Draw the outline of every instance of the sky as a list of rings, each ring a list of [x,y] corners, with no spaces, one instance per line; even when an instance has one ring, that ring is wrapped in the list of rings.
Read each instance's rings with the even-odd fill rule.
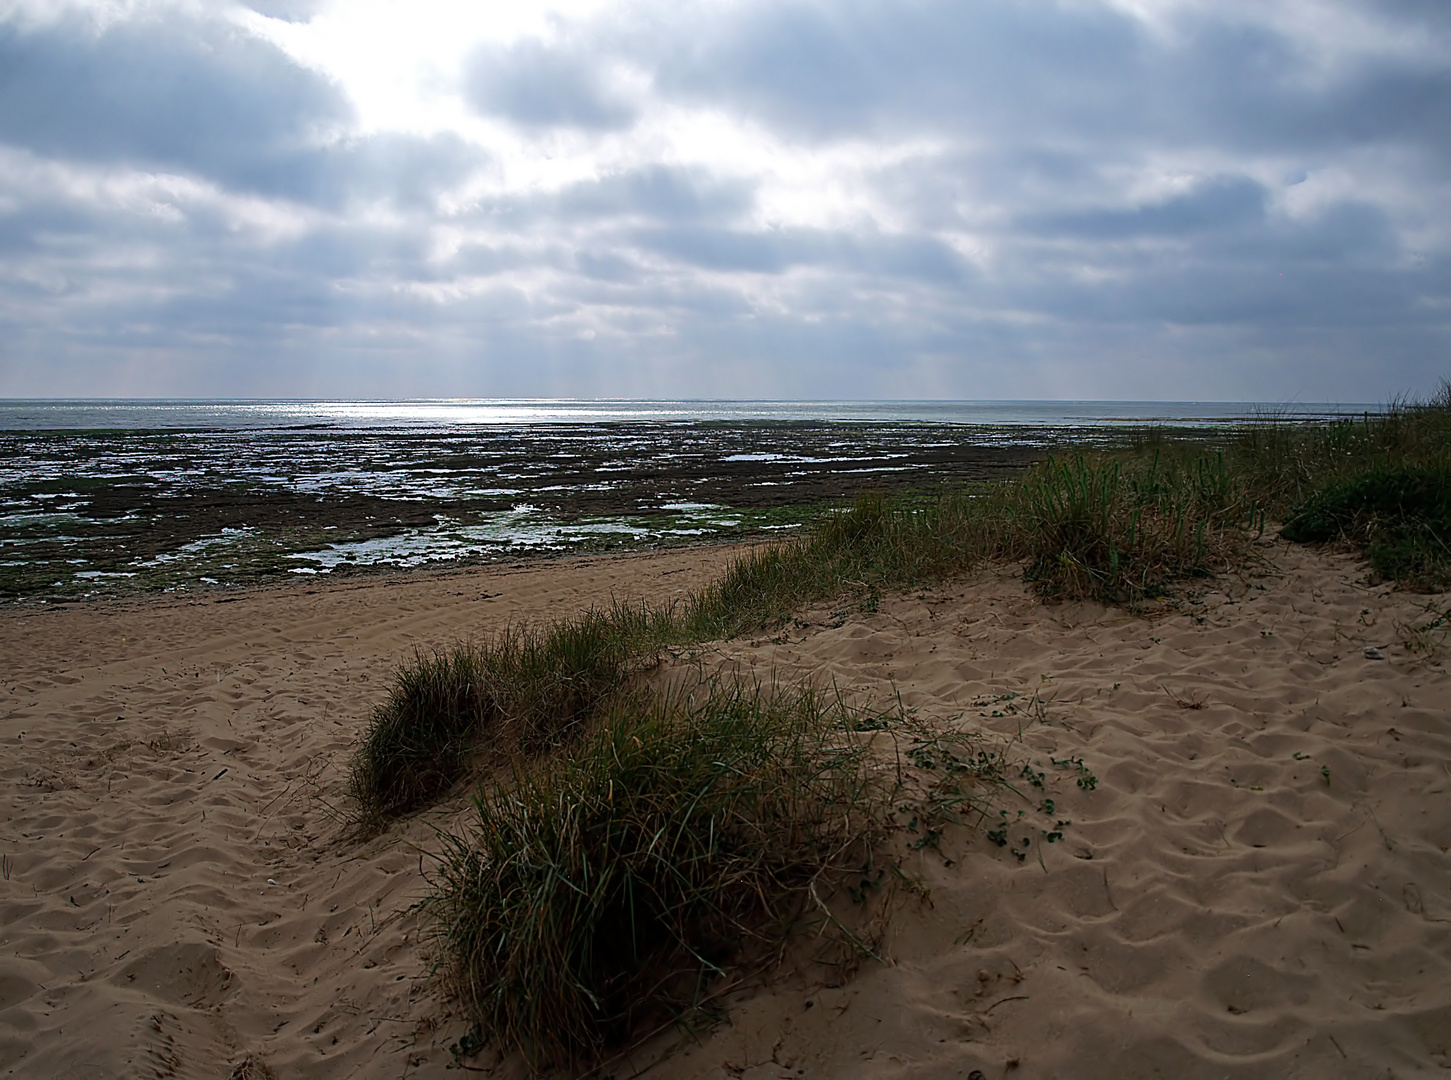
[[[507,0],[0,0],[0,396],[1086,399],[1376,402],[1431,393],[1451,372],[1451,3],[1440,0]]]

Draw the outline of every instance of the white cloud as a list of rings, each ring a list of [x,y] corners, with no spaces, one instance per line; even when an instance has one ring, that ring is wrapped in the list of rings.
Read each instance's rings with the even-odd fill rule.
[[[251,31],[275,43],[296,61],[327,76],[343,88],[358,110],[360,131],[430,134],[440,131],[476,131],[460,92],[465,60],[482,43],[511,43],[526,37],[550,38],[569,23],[592,16],[610,6],[605,0],[564,0],[525,4],[504,0],[330,0],[304,23],[272,18],[249,8],[237,9],[234,17]]]

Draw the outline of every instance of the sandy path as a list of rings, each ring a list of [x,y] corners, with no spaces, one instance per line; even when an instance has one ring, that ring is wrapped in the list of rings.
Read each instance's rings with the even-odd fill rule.
[[[732,1007],[731,1022],[692,1047],[661,1040],[615,1074],[660,1077],[1053,1077],[1445,1075],[1451,1047],[1451,678],[1398,641],[1426,599],[1366,586],[1355,562],[1277,546],[1263,572],[1205,593],[1189,613],[1147,620],[1089,606],[1039,606],[1009,574],[883,601],[876,614],[811,612],[786,642],[732,643],[717,658],[764,674],[774,667],[884,697],[896,690],[924,716],[1012,740],[1046,786],[1019,785],[1070,823],[1057,844],[1014,822],[1009,849],[961,832],[913,865],[931,888],[931,903],[899,911],[886,944],[889,961],[832,990],[794,976]],[[343,842],[335,815],[344,756],[396,660],[417,643],[441,642],[528,614],[540,618],[614,596],[663,598],[706,581],[730,552],[706,550],[253,593],[193,604],[174,601],[0,614],[0,744],[7,749],[0,771],[0,1062],[6,1076],[222,1076],[249,1051],[263,1055],[280,1076],[444,1076],[460,1027],[430,995],[409,904],[422,893],[418,851],[448,807],[362,847]],[[1043,716],[1022,706],[1037,691]]]

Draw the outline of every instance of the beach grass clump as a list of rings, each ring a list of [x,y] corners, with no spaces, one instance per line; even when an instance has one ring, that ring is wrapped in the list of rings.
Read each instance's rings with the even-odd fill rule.
[[[454,784],[463,773],[479,732],[497,715],[483,651],[463,642],[446,649],[418,653],[396,667],[386,701],[375,707],[370,721],[350,760],[350,793],[359,806],[363,820],[372,821],[400,815],[427,803]]]
[[[1431,592],[1451,587],[1451,384],[1444,384],[1439,394],[1424,403],[1397,402],[1384,412],[1295,430],[1246,431],[1237,450],[1239,466],[1258,495],[1284,523],[1281,535],[1296,542],[1346,543],[1364,551],[1378,577]]]
[[[363,821],[376,824],[433,802],[463,777],[476,747],[487,738],[491,746],[531,754],[571,739],[663,646],[728,637],[780,618],[799,605],[855,587],[864,589],[947,576],[977,556],[962,535],[968,497],[945,497],[925,508],[894,507],[878,495],[826,516],[804,541],[758,549],[737,559],[723,576],[681,604],[662,607],[617,605],[535,627],[513,627],[483,643],[462,643],[416,656],[399,667],[387,699],[377,707],[351,762],[351,791]]]
[[[365,822],[397,817],[432,801],[463,777],[469,760],[487,733],[494,748],[532,752],[557,744],[588,718],[604,698],[620,688],[648,654],[658,621],[646,609],[617,605],[608,610],[594,609],[540,626],[513,626],[483,643],[462,642],[426,653],[421,651],[397,669],[387,699],[377,707],[350,763],[350,787]]]
[[[1284,538],[1299,542],[1350,541],[1365,550],[1374,570],[1382,577],[1431,591],[1451,587],[1451,466],[1378,466],[1347,479],[1327,484],[1299,506],[1281,530]]]
[[[647,607],[616,604],[606,609],[592,608],[575,617],[552,620],[542,628],[522,627],[507,630],[494,640],[487,651],[492,690],[501,723],[503,741],[528,753],[549,748],[564,740],[599,707],[602,700],[615,691],[653,655],[661,623]]]
[[[1272,417],[1242,427],[1227,449],[1235,473],[1272,516],[1282,522],[1329,485],[1346,482],[1365,472],[1411,466],[1451,466],[1451,383],[1443,383],[1441,391],[1424,401],[1395,401],[1382,411],[1317,423],[1293,423]]]
[[[927,501],[894,502],[879,494],[861,495],[850,505],[824,514],[801,540],[754,550],[737,559],[720,578],[694,594],[676,615],[680,640],[706,640],[734,635],[780,619],[798,607],[854,589],[860,592],[950,578],[980,563],[994,541],[986,517],[977,505],[982,492],[972,489],[941,494]]]
[[[1157,448],[1147,454],[1082,454],[1066,459],[1051,457],[1031,470],[1011,491],[999,509],[1000,548],[1026,560],[1025,577],[1041,595],[1062,599],[1089,599],[1112,603],[1131,603],[1162,595],[1173,581],[1207,574],[1224,567],[1257,511],[1227,468],[1223,455],[1198,449],[1170,452]]]
[[[889,796],[870,765],[868,744],[841,703],[808,691],[773,694],[714,684],[693,699],[638,695],[614,700],[606,715],[567,751],[517,765],[508,779],[488,784],[475,798],[471,826],[447,838],[430,904],[443,956],[464,1004],[498,1046],[521,1049],[534,1064],[584,1062],[662,1018],[690,1009],[727,962],[763,942],[774,942],[821,905],[818,884],[838,866],[861,861],[880,834],[881,812]]]

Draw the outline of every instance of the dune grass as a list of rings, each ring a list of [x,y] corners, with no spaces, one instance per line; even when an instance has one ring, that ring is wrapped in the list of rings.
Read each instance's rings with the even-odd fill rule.
[[[1259,520],[1260,510],[1229,474],[1224,455],[1197,448],[1158,449],[1149,454],[1103,453],[1050,457],[1013,482],[942,495],[929,503],[893,505],[878,495],[863,497],[849,508],[827,515],[802,542],[749,554],[693,599],[683,615],[687,635],[726,636],[775,619],[799,606],[852,589],[892,589],[951,579],[993,561],[1024,560],[1026,580],[1044,597],[1130,603],[1160,595],[1172,581],[1227,568],[1245,531]]]
[[[825,518],[800,542],[751,554],[691,601],[685,618],[686,636],[729,636],[846,589],[898,588],[952,578],[990,561],[1021,560],[1033,589],[1046,599],[1083,599],[1130,605],[1165,595],[1175,582],[1225,571],[1242,560],[1247,544],[1273,522],[1288,522],[1286,538],[1349,543],[1367,551],[1378,574],[1416,588],[1444,588],[1451,570],[1451,512],[1447,479],[1451,472],[1451,389],[1450,384],[1428,403],[1396,403],[1384,412],[1318,424],[1264,418],[1228,435],[1175,437],[1160,430],[1128,447],[1049,457],[1010,482],[945,494],[927,503],[895,504],[870,495]]]
[[[1051,459],[1027,475],[1008,500],[1003,545],[1007,554],[1025,560],[1025,578],[1045,597],[1133,603],[1163,595],[1173,582],[1225,569],[1232,563],[1258,512],[1228,471],[1223,453],[1154,450],[1151,454]]]
[[[1444,383],[1439,393],[1426,402],[1397,402],[1382,413],[1299,428],[1281,424],[1262,425],[1243,433],[1235,452],[1243,483],[1284,526],[1281,534],[1291,541],[1347,544],[1365,553],[1378,576],[1424,592],[1451,588],[1451,383]]]
[[[1384,579],[1396,580],[1430,592],[1451,588],[1451,466],[1377,466],[1350,478],[1326,484],[1298,507],[1281,532],[1289,540],[1304,542],[1349,541],[1364,549],[1374,570]]]
[[[895,504],[875,495],[824,516],[801,540],[748,552],[711,584],[671,607],[618,606],[415,657],[400,667],[388,699],[378,707],[352,762],[352,793],[366,816],[381,821],[429,803],[465,775],[469,757],[485,735],[492,746],[534,753],[567,739],[664,646],[730,637],[778,621],[806,604],[852,592],[862,594],[950,579],[991,561],[1020,560],[1032,588],[1044,597],[1132,605],[1164,596],[1177,582],[1230,569],[1270,521],[1284,521],[1288,539],[1353,544],[1366,551],[1377,574],[1422,589],[1446,588],[1451,574],[1451,386],[1429,403],[1395,405],[1384,413],[1320,424],[1295,424],[1268,418],[1216,443],[1158,436],[1133,447],[1047,458],[1014,481],[943,494],[931,500]]]
[[[850,711],[809,691],[770,695],[729,687],[713,689],[696,702],[639,695],[617,701],[569,752],[516,768],[506,780],[489,784],[475,797],[472,827],[448,838],[431,907],[450,970],[466,1007],[501,1045],[522,1048],[536,1064],[585,1061],[665,1012],[669,1016],[699,1000],[727,961],[757,942],[776,942],[793,922],[818,913],[820,879],[845,861],[861,864],[879,835],[887,790],[872,768]]]
[[[1451,382],[1444,382],[1439,392],[1426,401],[1397,401],[1378,413],[1314,424],[1296,424],[1271,417],[1243,429],[1233,441],[1234,465],[1246,486],[1256,494],[1277,520],[1286,520],[1291,510],[1307,502],[1328,485],[1344,482],[1364,473],[1406,466],[1447,466],[1451,461]]]
[[[1451,582],[1451,399],[1450,386],[1432,401],[1329,424],[1296,424],[1269,417],[1214,440],[1157,435],[1126,447],[1050,457],[1012,481],[903,504],[872,496],[825,516],[801,539],[748,552],[711,585],[668,607],[616,606],[417,656],[403,665],[352,759],[352,792],[365,819],[376,825],[429,803],[464,779],[482,745],[511,767],[476,794],[472,826],[446,841],[432,902],[443,959],[489,1040],[523,1049],[536,1064],[585,1061],[661,1014],[688,1009],[712,977],[753,942],[778,936],[815,904],[812,886],[878,838],[887,802],[842,707],[805,691],[769,696],[711,684],[689,701],[650,692],[638,677],[666,647],[724,638],[777,623],[809,603],[949,580],[990,562],[1019,561],[1032,588],[1044,598],[1094,600],[1131,606],[1165,597],[1182,581],[1231,569],[1272,523],[1282,522],[1286,539],[1353,545],[1366,552],[1376,573],[1412,587],[1445,589]],[[1441,633],[1446,615],[1438,612],[1425,634]]]
[[[515,626],[481,643],[463,643],[415,656],[397,669],[387,699],[377,707],[350,764],[350,792],[365,820],[374,825],[432,802],[464,775],[469,760],[486,735],[495,751],[535,753],[566,740],[648,657],[652,637],[662,622],[646,608],[617,605],[607,610],[592,610],[540,626]]]

